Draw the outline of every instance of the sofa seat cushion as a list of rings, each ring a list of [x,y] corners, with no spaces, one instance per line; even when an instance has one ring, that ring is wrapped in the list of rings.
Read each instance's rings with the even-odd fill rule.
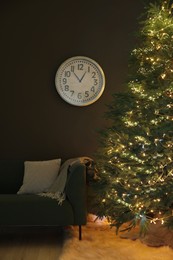
[[[46,225],[59,226],[74,225],[74,219],[72,207],[69,202],[65,200],[62,205],[58,205],[57,201],[51,198],[43,197],[33,194],[24,194],[20,195],[12,194],[0,194],[0,210],[1,208],[0,217],[0,225],[15,225],[32,226],[37,225],[42,226]]]

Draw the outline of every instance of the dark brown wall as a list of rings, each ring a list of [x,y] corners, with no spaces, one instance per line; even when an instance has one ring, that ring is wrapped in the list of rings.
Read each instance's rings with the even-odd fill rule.
[[[33,159],[41,159],[51,158],[56,156],[66,158],[83,155],[92,156],[97,149],[98,141],[97,129],[104,127],[107,123],[103,117],[107,105],[112,99],[112,93],[122,90],[126,78],[129,54],[135,43],[135,34],[138,24],[139,15],[143,12],[143,3],[138,0],[128,0],[124,1],[114,0],[36,0],[14,0],[1,0],[0,5],[0,118],[1,125],[0,132],[0,159],[12,158]],[[61,99],[55,90],[54,77],[59,65],[66,59],[76,55],[87,56],[98,61],[104,70],[106,77],[106,88],[101,98],[95,103],[86,107],[76,107],[68,104]]]

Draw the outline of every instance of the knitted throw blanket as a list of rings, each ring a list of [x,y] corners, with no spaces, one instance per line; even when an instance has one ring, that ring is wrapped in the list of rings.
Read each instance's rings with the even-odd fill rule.
[[[61,205],[64,200],[65,200],[66,196],[64,191],[67,179],[68,169],[73,165],[80,162],[86,165],[86,167],[92,163],[93,163],[93,160],[91,158],[87,157],[80,157],[78,158],[74,158],[66,160],[62,165],[60,169],[60,172],[58,176],[53,184],[48,190],[49,191],[37,194],[40,196],[47,197],[54,199],[58,202],[59,205]]]

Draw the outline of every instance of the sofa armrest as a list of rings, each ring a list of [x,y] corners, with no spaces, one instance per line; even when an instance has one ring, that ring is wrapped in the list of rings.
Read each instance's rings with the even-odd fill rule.
[[[86,166],[79,162],[69,167],[68,174],[68,176],[65,191],[66,195],[73,208],[74,212],[74,224],[77,225],[85,225],[87,220],[87,211],[86,192]]]

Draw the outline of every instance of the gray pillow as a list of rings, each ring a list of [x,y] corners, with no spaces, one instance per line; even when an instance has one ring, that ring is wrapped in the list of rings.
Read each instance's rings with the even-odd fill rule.
[[[46,192],[53,183],[57,177],[58,175],[61,163],[61,159],[53,159],[55,160],[39,161],[25,161],[24,166],[24,174],[23,183],[19,190],[16,194],[36,194],[42,192]]]

